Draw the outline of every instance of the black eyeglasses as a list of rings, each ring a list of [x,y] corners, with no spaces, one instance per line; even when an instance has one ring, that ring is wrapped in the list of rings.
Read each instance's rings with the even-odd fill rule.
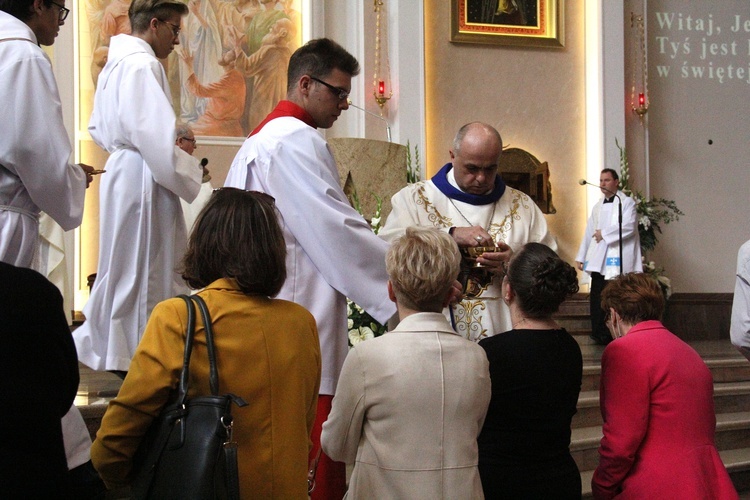
[[[183,137],[179,137],[180,140],[183,140],[188,141],[192,143],[194,147],[197,147],[196,140],[195,138]]]
[[[181,29],[181,27],[170,22],[156,18],[160,21],[165,24],[169,26],[172,32],[174,37],[175,37],[179,36]]]
[[[71,10],[67,8],[63,5],[61,5],[53,1],[49,2],[55,6],[59,8],[59,13],[58,18],[59,22],[63,22],[67,17],[70,11]]]
[[[317,78],[310,75],[310,79],[315,81],[325,86],[335,95],[336,95],[339,100],[345,100],[350,96],[350,92],[342,88],[336,87]]]

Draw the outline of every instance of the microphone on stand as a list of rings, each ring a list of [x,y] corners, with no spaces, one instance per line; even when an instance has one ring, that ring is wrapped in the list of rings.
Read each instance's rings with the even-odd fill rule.
[[[356,105],[349,99],[347,101],[349,106],[353,107],[362,111],[383,121],[386,125],[387,141],[392,143],[391,130],[388,121],[383,117],[377,114],[371,112],[363,108]]]
[[[207,158],[202,158],[200,162],[200,166],[202,167],[206,167],[206,166],[209,162]]]
[[[610,190],[599,185],[589,182],[584,179],[579,179],[578,183],[582,186],[589,185],[597,187],[601,190],[611,194],[618,198],[618,219],[619,241],[619,259],[620,275],[624,274],[623,273],[623,259],[622,236],[622,201],[620,197],[617,193]]]

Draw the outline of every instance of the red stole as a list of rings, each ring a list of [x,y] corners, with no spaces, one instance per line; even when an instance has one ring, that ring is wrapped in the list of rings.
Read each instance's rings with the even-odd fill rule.
[[[297,104],[287,100],[281,100],[268,116],[252,131],[248,137],[250,137],[258,133],[267,123],[276,118],[290,116],[299,119],[311,127],[318,128],[312,117],[307,111]]]

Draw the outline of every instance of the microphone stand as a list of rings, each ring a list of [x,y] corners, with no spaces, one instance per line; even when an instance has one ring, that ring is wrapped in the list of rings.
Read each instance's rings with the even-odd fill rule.
[[[377,114],[371,112],[363,108],[356,105],[350,100],[348,100],[348,105],[357,109],[365,113],[375,117],[381,120],[385,123],[386,127],[387,139],[388,142],[392,142],[391,131],[388,121],[383,117]]]
[[[594,186],[615,196],[618,200],[618,214],[619,258],[619,271],[621,276],[623,273],[623,259],[622,216],[622,200],[618,194],[607,189],[597,185],[581,179],[578,184],[584,185],[588,184],[589,185]]]

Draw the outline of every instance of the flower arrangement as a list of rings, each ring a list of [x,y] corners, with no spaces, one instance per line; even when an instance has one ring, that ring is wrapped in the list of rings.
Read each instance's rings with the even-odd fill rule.
[[[347,298],[348,328],[349,345],[353,346],[365,340],[379,336],[386,332],[387,328],[379,323],[363,309]],[[368,221],[374,233],[378,234],[381,228],[382,198],[373,193],[370,193],[376,198],[376,209],[372,218]],[[353,206],[360,214],[364,215],[356,189],[351,193],[351,201]]]
[[[387,332],[387,327],[379,323],[357,304],[347,298],[348,330],[349,345],[353,346],[368,339],[377,337]],[[407,183],[413,183],[421,180],[421,166],[418,146],[414,145],[414,159],[412,159],[411,146],[407,140],[407,166],[406,177]],[[374,233],[378,234],[381,228],[382,203],[383,199],[374,193],[370,193],[376,198],[376,209],[372,218],[368,221]],[[363,214],[361,204],[355,187],[350,198],[352,205],[359,213]]]
[[[363,309],[348,299],[347,303],[348,319],[348,335],[350,347],[361,342],[381,335],[387,331],[386,327],[376,321]]]
[[[661,224],[668,224],[679,219],[684,213],[680,211],[673,200],[653,197],[649,200],[639,191],[634,189],[630,186],[629,171],[629,165],[625,149],[616,140],[616,144],[620,152],[620,189],[634,200],[638,217],[638,225],[642,254],[653,250],[658,242],[657,233],[662,234]]]
[[[654,261],[646,261],[646,254],[654,249],[658,241],[657,233],[662,234],[661,224],[668,224],[679,219],[684,213],[678,208],[673,200],[653,197],[649,200],[639,191],[634,189],[630,186],[629,169],[629,164],[625,148],[615,141],[620,153],[620,189],[634,200],[638,219],[638,226],[643,262],[643,271],[649,274],[657,280],[667,300],[671,295],[671,281],[665,274],[664,268],[656,265]]]
[[[644,257],[643,266],[643,272],[647,273],[657,280],[664,294],[666,299],[669,299],[672,293],[671,285],[671,281],[665,274],[664,267],[657,267],[654,261],[650,261],[646,262]]]

